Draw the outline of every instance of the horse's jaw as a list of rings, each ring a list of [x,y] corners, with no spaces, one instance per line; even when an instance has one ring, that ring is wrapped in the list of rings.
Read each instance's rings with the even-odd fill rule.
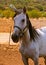
[[[27,30],[21,40],[22,42],[22,44],[28,44],[30,41],[30,37],[29,30]]]

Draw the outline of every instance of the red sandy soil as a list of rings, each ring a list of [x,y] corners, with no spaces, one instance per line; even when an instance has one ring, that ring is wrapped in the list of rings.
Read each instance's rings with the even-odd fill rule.
[[[19,44],[18,44],[14,46],[10,45],[12,46],[6,45],[6,43],[2,45],[0,43],[0,65],[24,65],[22,61],[22,59],[21,55],[19,51]],[[10,17],[9,19],[4,18],[0,18],[0,32],[9,32],[10,30],[11,25],[13,28],[13,21]],[[30,19],[32,24],[35,28],[39,28],[45,26],[46,26],[46,18],[41,18],[37,19]],[[44,62],[44,58],[40,58],[39,60],[39,64],[44,65],[45,65]],[[34,65],[33,61],[30,59],[29,60],[29,65]],[[12,30],[13,30],[13,29],[12,28]]]

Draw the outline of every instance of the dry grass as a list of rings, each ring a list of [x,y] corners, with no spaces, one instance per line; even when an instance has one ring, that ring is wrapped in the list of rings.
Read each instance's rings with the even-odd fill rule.
[[[18,48],[19,50],[19,44],[14,46],[12,46],[6,45],[6,43],[3,45],[0,44],[0,65],[23,65],[23,64],[21,57],[21,53],[20,55]],[[13,26],[13,21],[10,17],[9,19],[4,18],[0,18],[0,32],[9,32],[10,30],[10,26]],[[40,18],[38,19],[31,19],[31,21],[32,25],[36,28],[40,28],[41,27],[46,26],[46,18]],[[39,64],[44,65],[44,59],[42,58],[40,59],[39,60]],[[29,65],[34,65],[32,60],[29,59]],[[13,30],[13,29],[12,28],[12,30]]]

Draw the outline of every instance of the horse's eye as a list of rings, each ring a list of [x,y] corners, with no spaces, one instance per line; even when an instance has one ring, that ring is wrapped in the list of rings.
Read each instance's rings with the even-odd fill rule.
[[[24,18],[23,20],[22,18],[22,22],[25,22]]]

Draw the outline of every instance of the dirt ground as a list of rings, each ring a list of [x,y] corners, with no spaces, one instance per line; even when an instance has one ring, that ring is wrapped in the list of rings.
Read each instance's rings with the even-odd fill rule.
[[[0,65],[24,65],[22,61],[22,59],[21,55],[19,51],[19,44],[15,45],[11,46],[13,45],[10,46],[5,44],[7,43],[7,42],[3,44],[0,44]],[[12,18],[7,19],[5,18],[0,18],[0,33],[3,32],[3,33],[6,32],[10,32],[10,28],[12,27],[12,32],[13,30],[13,22]],[[45,26],[46,26],[46,18],[41,18],[37,19],[30,19],[32,24],[35,28],[39,28]],[[40,58],[39,60],[39,64],[44,65],[45,65],[44,62],[44,58]],[[28,63],[29,61],[29,65],[34,65],[33,61],[30,59],[29,59]]]

